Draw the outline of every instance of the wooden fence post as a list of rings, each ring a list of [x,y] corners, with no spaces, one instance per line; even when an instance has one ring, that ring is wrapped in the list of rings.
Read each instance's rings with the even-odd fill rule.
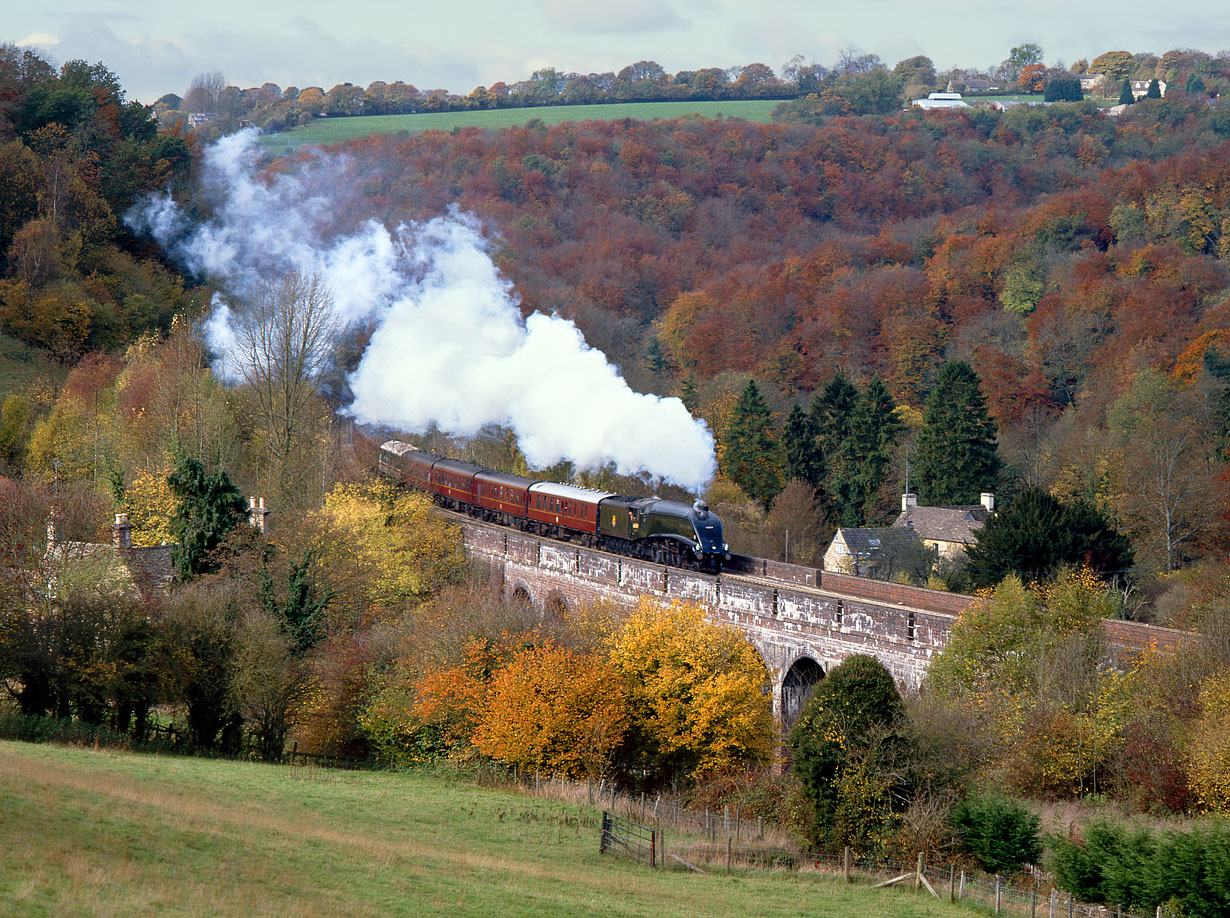
[[[1048,918],[1055,918],[1056,901],[1057,895],[1057,890],[1052,889],[1050,893],[1049,902],[1049,914]]]
[[[843,868],[842,875],[845,882],[850,882],[850,850],[849,846],[845,846],[843,852]]]
[[[1001,877],[997,874],[995,875],[994,890],[994,914],[998,915],[1000,913],[1001,901]]]
[[[1068,898],[1068,918],[1073,918],[1074,910],[1073,897],[1070,891]]]
[[[733,846],[733,839],[728,834],[728,839],[726,863],[726,873],[730,875],[731,869],[732,854]]]
[[[966,889],[966,875],[964,870],[961,871],[960,880],[959,893],[958,898],[964,900]]]
[[[1036,908],[1037,902],[1036,889],[1031,890],[1031,897],[1030,918],[1036,918]]]
[[[914,892],[917,892],[921,884],[921,880],[924,868],[924,853],[920,851],[917,858],[916,871],[913,883]]]

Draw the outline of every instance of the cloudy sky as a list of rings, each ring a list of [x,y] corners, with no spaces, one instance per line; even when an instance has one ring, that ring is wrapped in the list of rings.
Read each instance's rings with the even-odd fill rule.
[[[830,65],[844,47],[879,54],[889,65],[914,54],[928,54],[942,71],[952,66],[987,67],[1005,58],[1010,47],[1029,40],[1043,45],[1048,63],[1072,61],[1111,50],[1163,52],[1180,46],[1215,52],[1230,47],[1230,23],[1223,0],[1183,0],[1168,4],[1139,0],[1079,4],[1066,0],[985,0],[982,4],[944,0],[926,4],[897,0],[505,0],[324,2],[315,0],[212,0],[202,6],[173,0],[0,0],[5,41],[40,47],[58,62],[77,58],[105,62],[134,97],[149,103],[166,92],[183,93],[194,73],[221,70],[229,82],[246,88],[269,80],[284,87],[403,80],[423,89],[440,88],[465,94],[478,85],[523,79],[542,66],[586,73],[618,69],[640,59],[656,60],[668,71],[763,62],[777,70],[795,54]]]

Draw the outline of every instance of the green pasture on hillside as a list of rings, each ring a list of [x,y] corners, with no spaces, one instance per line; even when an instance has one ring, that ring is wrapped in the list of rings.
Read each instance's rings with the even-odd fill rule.
[[[938,918],[971,913],[906,890],[872,890],[813,873],[780,872],[696,874],[661,870],[599,854],[594,810],[412,773],[362,773],[0,742],[0,912],[6,915],[507,915],[603,915],[674,916],[725,915]]]
[[[670,119],[694,115],[710,118],[725,117],[764,122],[769,122],[778,100],[734,100],[719,102],[672,102],[632,103],[516,108],[493,110],[330,118],[320,118],[287,132],[266,135],[260,138],[261,144],[275,155],[306,144],[330,144],[368,135],[402,132],[413,134],[431,130],[449,131],[457,128],[474,127],[493,130],[524,124],[536,118],[549,126],[571,121],[627,119],[641,120]]]
[[[67,377],[68,367],[50,359],[39,349],[26,346],[19,341],[9,336],[0,334],[0,402],[10,393],[21,391],[38,378],[45,378],[53,385],[59,386]]]

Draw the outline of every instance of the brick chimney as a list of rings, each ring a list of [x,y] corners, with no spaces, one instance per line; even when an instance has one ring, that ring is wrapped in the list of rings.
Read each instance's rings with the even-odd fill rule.
[[[917,494],[913,493],[906,493],[902,495],[901,511],[906,512],[911,507],[917,506],[918,502]]]
[[[270,511],[266,506],[264,497],[249,497],[249,507],[248,512],[250,525],[257,530],[263,535],[267,534],[267,517]]]
[[[129,549],[132,547],[131,538],[132,527],[128,522],[127,515],[123,513],[115,514],[115,523],[112,528],[113,534],[113,544],[116,549]]]
[[[994,504],[995,502],[994,493],[988,492],[981,492],[980,504],[989,512],[994,512]]]

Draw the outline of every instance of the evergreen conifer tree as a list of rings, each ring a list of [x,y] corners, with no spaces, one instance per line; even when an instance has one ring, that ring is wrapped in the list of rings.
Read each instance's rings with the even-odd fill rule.
[[[187,580],[216,569],[217,563],[214,553],[230,531],[244,517],[245,501],[224,470],[219,469],[211,475],[206,475],[204,468],[196,458],[182,457],[168,477],[168,483],[178,502],[172,524],[176,543],[172,551],[172,557],[182,579]]]
[[[1119,94],[1118,104],[1123,105],[1129,105],[1135,103],[1135,98],[1131,86],[1131,81],[1125,78],[1122,82],[1120,96]]]
[[[838,493],[848,477],[843,468],[842,446],[850,434],[851,419],[859,390],[839,371],[812,402],[809,413],[813,420],[819,459],[820,502],[828,519],[834,521],[839,513]]]
[[[791,410],[784,427],[781,440],[786,479],[797,479],[806,483],[814,490],[818,490],[821,478],[822,462],[816,437],[816,426],[814,418],[796,404]]]
[[[1158,79],[1155,78],[1150,81],[1144,98],[1151,99],[1160,99],[1161,97],[1160,85]]]
[[[954,361],[944,365],[938,374],[926,404],[916,450],[917,489],[920,500],[932,505],[977,503],[981,492],[994,489],[1001,464],[996,451],[997,429],[989,417],[977,374],[968,363]]]
[[[1017,574],[1027,581],[1044,579],[1064,564],[1081,565],[1108,575],[1123,574],[1132,566],[1134,558],[1129,540],[1115,529],[1112,523],[1090,503],[1079,501],[1067,506],[1042,489],[1028,488],[1017,495],[978,531],[975,543],[967,548],[968,572],[973,587],[995,586],[1007,574]]]
[[[740,486],[747,495],[761,501],[767,508],[782,487],[781,476],[780,448],[774,437],[774,426],[771,412],[754,380],[750,380],[733,408],[723,455],[723,469],[727,478]]]
[[[848,477],[842,490],[843,497],[840,524],[848,526],[861,526],[874,522],[877,516],[878,500],[903,426],[895,412],[896,406],[884,382],[878,376],[873,378],[859,396],[851,415],[850,434],[843,449],[844,459],[842,464]]]
[[[684,380],[679,396],[684,406],[693,417],[697,417],[699,412],[700,401],[694,378],[690,373]]]

